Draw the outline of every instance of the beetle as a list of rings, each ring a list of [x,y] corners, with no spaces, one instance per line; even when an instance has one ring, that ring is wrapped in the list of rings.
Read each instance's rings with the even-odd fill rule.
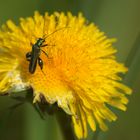
[[[42,48],[40,47],[44,47],[48,45],[46,44],[43,45],[43,44],[45,41],[45,39],[43,38],[38,38],[35,44],[32,45],[32,51],[27,53],[26,56],[27,61],[31,62],[29,64],[29,71],[32,75],[34,73],[36,69],[37,63],[38,62],[39,67],[40,65],[41,71],[43,67],[43,62],[41,58],[40,57],[41,50],[43,52],[47,55],[45,56],[48,56],[47,53],[40,49]]]
[[[32,48],[31,52],[26,53],[26,57],[27,61],[31,62],[29,64],[29,71],[31,74],[35,74],[34,73],[36,69],[37,64],[37,62],[40,67],[42,71],[43,68],[43,61],[40,57],[41,51],[48,57],[48,54],[40,48],[48,46],[55,46],[53,45],[44,44],[46,38],[48,38],[48,37],[56,32],[66,28],[70,28],[68,27],[63,27],[61,28],[60,28],[49,34],[45,37],[41,38],[38,38],[35,44],[32,44]]]

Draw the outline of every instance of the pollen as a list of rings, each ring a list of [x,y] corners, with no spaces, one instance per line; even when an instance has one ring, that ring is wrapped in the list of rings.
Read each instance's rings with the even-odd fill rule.
[[[0,94],[11,93],[9,92],[18,91],[31,87],[33,88],[34,96],[33,103],[41,101],[40,94],[44,96],[47,102],[51,104],[57,102],[58,106],[64,110],[67,114],[71,115],[73,125],[76,135],[79,139],[87,137],[87,125],[89,125],[94,132],[97,124],[104,131],[108,129],[105,123],[106,120],[110,121],[115,121],[118,117],[107,107],[112,106],[125,111],[128,100],[125,94],[131,94],[131,89],[125,85],[121,83],[121,78],[118,73],[126,73],[128,69],[121,63],[117,62],[115,55],[117,50],[113,46],[115,39],[111,39],[106,36],[105,33],[100,31],[94,23],[88,23],[81,13],[77,16],[73,16],[69,11],[67,14],[55,12],[51,16],[47,13],[43,16],[37,12],[35,12],[34,17],[20,18],[20,24],[16,25],[13,21],[9,20],[2,27],[0,31]],[[41,49],[39,56],[43,62],[43,69],[40,68],[37,62],[34,74],[29,72],[29,67],[30,61],[27,61],[26,56],[27,53],[32,51],[32,47],[36,42],[38,38],[44,38],[45,40],[44,45],[47,44],[47,46],[39,48]],[[44,52],[45,52],[49,55],[47,57]]]

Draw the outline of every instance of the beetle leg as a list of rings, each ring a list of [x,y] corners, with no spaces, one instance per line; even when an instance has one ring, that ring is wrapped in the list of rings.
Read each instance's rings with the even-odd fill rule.
[[[43,68],[43,62],[41,58],[39,56],[38,60],[38,64],[40,67],[42,71]]]
[[[45,44],[40,47],[45,47],[49,45],[47,44]]]
[[[41,49],[41,50],[48,58],[48,55],[45,51]]]
[[[27,61],[30,61],[31,59],[31,52],[27,52],[29,53],[26,53],[26,57]]]
[[[55,45],[51,45],[45,44],[40,47],[52,46],[56,46]]]

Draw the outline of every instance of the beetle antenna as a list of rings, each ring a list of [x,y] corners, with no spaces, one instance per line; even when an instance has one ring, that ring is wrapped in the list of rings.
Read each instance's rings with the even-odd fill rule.
[[[44,37],[44,39],[48,38],[48,37],[57,32],[66,28],[71,28],[69,27],[63,27],[61,28],[60,28],[51,33]]]

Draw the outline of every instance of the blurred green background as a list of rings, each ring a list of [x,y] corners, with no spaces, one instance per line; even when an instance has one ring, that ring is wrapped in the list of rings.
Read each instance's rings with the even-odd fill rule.
[[[81,10],[85,16],[90,22],[94,21],[99,28],[103,31],[110,37],[114,37],[118,39],[118,40],[115,46],[118,50],[117,57],[118,60],[125,63],[129,67],[129,71],[124,77],[124,82],[128,85],[134,90],[133,95],[129,97],[130,101],[128,105],[128,110],[125,112],[115,110],[118,116],[118,120],[116,122],[109,124],[109,131],[105,132],[99,132],[97,140],[140,140],[140,113],[139,109],[140,103],[140,42],[140,0],[0,0],[0,26],[7,21],[5,20],[11,19],[18,23],[18,18],[23,17],[32,16],[35,10],[39,10],[38,11],[43,14],[46,10],[51,13],[55,11],[70,11],[74,14],[77,14]],[[10,112],[7,108],[17,102],[7,97],[0,97],[0,140],[12,140],[10,139],[19,140],[63,140],[63,138],[58,124],[55,117],[51,116],[47,116],[47,120],[45,121],[41,120],[38,114],[31,105],[27,103],[17,108],[14,112]],[[89,137],[85,140],[90,140],[95,138],[97,136],[89,130]]]

